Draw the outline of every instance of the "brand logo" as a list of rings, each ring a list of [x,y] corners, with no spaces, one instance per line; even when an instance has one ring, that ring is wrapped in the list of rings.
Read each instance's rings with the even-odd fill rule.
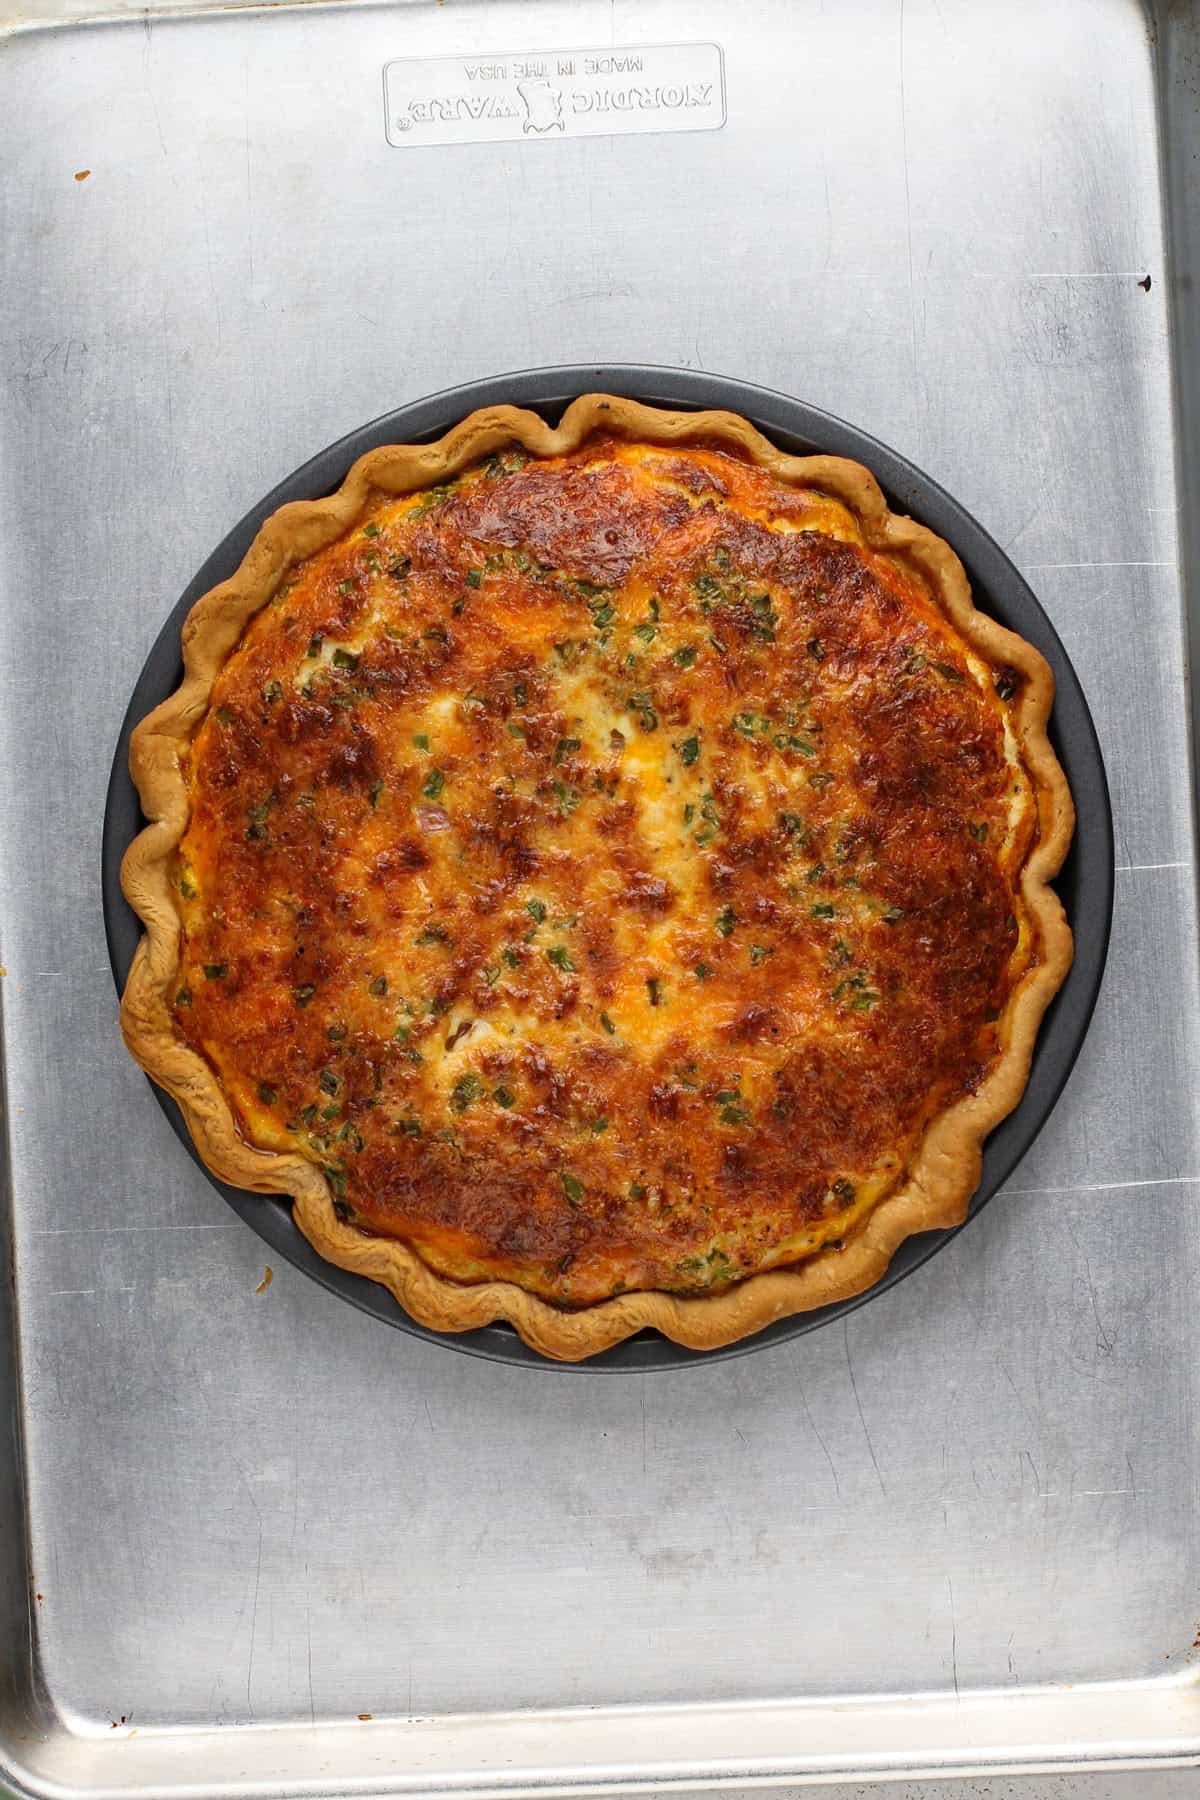
[[[454,143],[720,128],[725,119],[723,64],[720,48],[712,43],[595,50],[567,50],[488,57],[448,57],[391,61],[384,69],[385,124],[388,141],[398,147]]]

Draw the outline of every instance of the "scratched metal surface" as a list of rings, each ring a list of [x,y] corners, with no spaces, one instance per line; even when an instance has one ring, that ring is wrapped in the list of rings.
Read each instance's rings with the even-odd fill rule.
[[[557,1789],[760,1778],[784,1783],[1199,1755],[1196,1403],[1200,1261],[1197,943],[1174,446],[1191,375],[1172,366],[1158,140],[1163,95],[1151,23],[1134,0],[860,0],[838,6],[721,0],[415,2],[200,16],[21,33],[0,43],[0,685],[0,933],[19,1372],[3,1363],[24,1460],[0,1446],[0,1772],[25,1791],[126,1795]],[[836,1328],[748,1359],[663,1377],[571,1379],[476,1362],[383,1330],[283,1267],[261,1296],[262,1251],[190,1165],[118,1041],[99,910],[98,848],[107,759],[133,679],[171,601],[226,527],[296,462],[365,418],[430,390],[509,367],[602,358],[700,366],[791,390],[897,445],[978,513],[1033,582],[1084,678],[1111,767],[1120,867],[1110,971],[1090,1038],[1060,1109],[999,1200],[926,1270]],[[380,70],[401,55],[704,40],[724,47],[728,123],[708,133],[394,150],[384,141]],[[1179,94],[1186,96],[1195,9],[1171,6]],[[1055,1774],[1013,1792],[1068,1793]]]

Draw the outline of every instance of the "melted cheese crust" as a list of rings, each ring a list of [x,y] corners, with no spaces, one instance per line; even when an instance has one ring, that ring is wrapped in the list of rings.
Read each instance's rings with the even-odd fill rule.
[[[377,498],[353,532],[303,565],[253,621],[220,675],[186,768],[192,811],[176,867],[184,939],[176,1026],[215,1069],[249,1143],[306,1154],[327,1172],[340,1217],[411,1244],[439,1274],[467,1282],[499,1276],[568,1306],[635,1289],[699,1292],[837,1246],[900,1181],[930,1119],[982,1080],[999,1053],[1005,999],[1039,950],[1018,889],[1037,814],[1007,713],[1020,676],[988,666],[945,620],[914,568],[866,548],[851,512],[821,492],[792,489],[724,451],[596,442],[557,460],[510,453],[424,494]]]

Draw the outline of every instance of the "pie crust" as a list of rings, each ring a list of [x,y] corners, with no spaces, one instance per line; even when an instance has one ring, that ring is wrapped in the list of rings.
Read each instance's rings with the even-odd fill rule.
[[[787,456],[742,418],[726,412],[674,413],[609,395],[587,395],[572,403],[556,428],[530,412],[500,405],[478,410],[432,445],[382,447],[357,460],[339,491],[323,500],[285,504],[262,526],[236,573],[196,602],[183,628],[184,681],[136,728],[130,764],[148,823],[125,854],[123,890],[145,926],[128,978],[120,1015],[125,1042],[140,1065],[178,1102],[204,1163],[225,1182],[258,1192],[291,1195],[296,1225],[327,1261],[380,1283],[422,1325],[455,1333],[504,1319],[546,1357],[572,1361],[595,1355],[646,1327],[699,1351],[743,1339],[775,1320],[856,1295],[880,1279],[898,1245],[913,1233],[959,1225],[979,1180],[983,1140],[1021,1099],[1041,1018],[1071,965],[1071,933],[1050,883],[1062,865],[1075,823],[1071,796],[1045,732],[1054,692],[1051,671],[1035,648],[974,608],[963,567],[949,546],[924,526],[890,512],[874,477],[862,466],[833,456]],[[952,628],[990,670],[1015,670],[1018,680],[1006,715],[1037,810],[1016,888],[1036,942],[1034,952],[1009,992],[996,1028],[998,1051],[980,1080],[930,1120],[902,1177],[840,1245],[704,1293],[632,1291],[576,1307],[556,1303],[510,1280],[447,1280],[400,1238],[371,1235],[339,1216],[327,1175],[303,1154],[258,1148],[246,1140],[215,1068],[179,1032],[171,1005],[180,979],[183,933],[173,867],[190,819],[185,760],[209,710],[213,687],[250,623],[297,566],[344,538],[381,499],[429,489],[516,445],[536,459],[566,456],[594,438],[657,446],[689,446],[728,451],[792,488],[829,497],[851,513],[865,547],[914,573]]]

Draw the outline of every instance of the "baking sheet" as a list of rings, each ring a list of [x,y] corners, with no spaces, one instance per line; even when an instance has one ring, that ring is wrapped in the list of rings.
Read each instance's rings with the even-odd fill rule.
[[[115,1795],[565,1790],[1193,1760],[1200,1756],[1194,1371],[1198,1366],[1197,941],[1179,540],[1194,528],[1174,460],[1194,417],[1191,325],[1171,320],[1162,205],[1174,197],[1175,253],[1191,267],[1187,186],[1195,9],[1174,4],[1160,25],[1133,0],[862,1],[413,4],[229,11],[18,32],[0,46],[3,403],[0,413],[0,931],[17,1366],[7,1370],[22,1462],[5,1443],[0,1488],[0,1770],[19,1791]],[[1117,822],[1117,901],[1107,986],[1067,1096],[1002,1197],[932,1265],[834,1329],[736,1362],[669,1375],[574,1380],[475,1362],[379,1329],[284,1267],[261,1295],[262,1252],[186,1160],[117,1039],[96,876],[106,763],[129,691],[166,609],[231,521],[302,457],[388,406],[505,367],[597,358],[698,366],[793,391],[896,445],[977,513],[1033,582],[1084,680],[1108,758]],[[411,58],[702,42],[721,47],[726,123],[714,130],[393,146],[385,133],[383,65]]]

